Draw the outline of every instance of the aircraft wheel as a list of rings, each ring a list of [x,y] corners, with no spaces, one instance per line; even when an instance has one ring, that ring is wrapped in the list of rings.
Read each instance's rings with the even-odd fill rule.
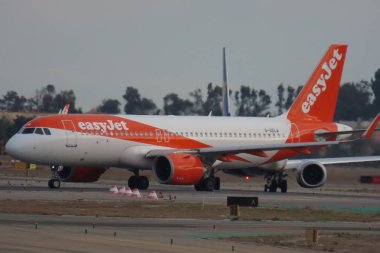
[[[60,180],[56,179],[50,179],[48,182],[48,184],[49,188],[53,189],[57,189],[60,188],[60,184],[61,186]]]
[[[138,189],[143,190],[144,190],[148,189],[149,185],[149,181],[147,177],[145,176],[140,176],[137,178],[137,182],[136,184]]]
[[[220,178],[219,177],[215,177],[214,191],[215,190],[220,190]]]
[[[282,193],[286,193],[287,191],[287,180],[282,180],[281,183],[281,187],[280,185],[281,191]]]
[[[137,187],[137,176],[131,176],[128,180],[128,186],[132,189],[133,189]]]
[[[196,191],[203,191],[203,187],[202,183],[197,183],[199,184],[195,184],[194,187]]]
[[[203,181],[204,191],[213,191],[215,186],[215,178],[211,177],[207,178]]]
[[[274,180],[273,179],[269,187],[269,191],[272,192],[276,192],[277,190],[277,182]]]

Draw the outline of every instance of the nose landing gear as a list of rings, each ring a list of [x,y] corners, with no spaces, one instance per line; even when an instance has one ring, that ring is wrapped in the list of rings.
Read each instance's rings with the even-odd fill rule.
[[[53,189],[57,189],[60,188],[61,184],[61,181],[60,181],[58,176],[57,173],[59,170],[60,166],[56,165],[51,165],[50,167],[52,175],[52,177],[48,182],[48,184],[49,188]]]

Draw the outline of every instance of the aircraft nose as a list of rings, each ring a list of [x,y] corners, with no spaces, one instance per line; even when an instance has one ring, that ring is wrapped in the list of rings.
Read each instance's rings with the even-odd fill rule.
[[[18,152],[20,147],[19,146],[17,141],[15,137],[13,135],[8,141],[5,146],[6,153],[16,158],[17,158],[19,152]]]
[[[11,137],[8,141],[5,146],[6,153],[10,155],[14,155],[13,154],[15,150],[15,144],[14,137]]]

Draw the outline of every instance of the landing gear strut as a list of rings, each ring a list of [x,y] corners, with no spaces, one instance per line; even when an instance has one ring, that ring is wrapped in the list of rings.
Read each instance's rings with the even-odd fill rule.
[[[52,177],[48,182],[48,184],[49,188],[54,189],[56,189],[60,188],[61,184],[61,182],[58,177],[57,174],[57,170],[58,172],[59,166],[57,165],[54,165],[50,166]]]
[[[139,176],[139,172],[138,171],[134,171],[135,175],[130,177],[128,181],[128,185],[131,189],[136,188],[140,190],[144,190],[148,189],[149,185],[149,179],[145,176]]]
[[[278,187],[279,188],[280,188],[282,193],[286,193],[287,191],[287,180],[283,179],[288,175],[286,174],[284,174],[281,172],[282,173],[270,174],[266,176],[265,177],[267,181],[267,182],[264,187],[264,191],[267,192],[276,192]]]

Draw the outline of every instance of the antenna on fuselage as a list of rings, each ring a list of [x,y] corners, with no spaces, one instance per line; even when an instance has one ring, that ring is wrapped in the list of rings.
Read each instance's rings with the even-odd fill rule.
[[[229,91],[227,83],[227,75],[226,62],[225,47],[223,47],[223,76],[222,93],[222,97],[223,95],[222,102],[222,110],[223,116],[231,116],[230,109]]]

